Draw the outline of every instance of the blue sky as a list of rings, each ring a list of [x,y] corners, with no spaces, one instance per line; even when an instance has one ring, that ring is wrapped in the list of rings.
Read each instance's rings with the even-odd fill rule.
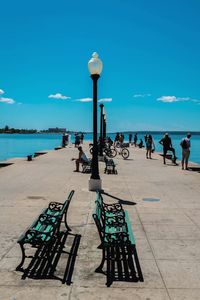
[[[28,1],[22,0],[0,0],[0,127],[7,125],[11,127],[45,129],[51,127],[65,127],[70,130],[79,130],[92,131],[92,81],[89,74],[87,64],[93,52],[97,51],[103,63],[103,70],[98,83],[98,98],[104,102],[107,118],[108,131],[137,130],[200,130],[200,91],[199,87],[200,73],[200,20],[199,16],[200,6],[200,0],[170,0],[164,1],[150,0],[103,0],[99,1],[81,0],[41,0]]]

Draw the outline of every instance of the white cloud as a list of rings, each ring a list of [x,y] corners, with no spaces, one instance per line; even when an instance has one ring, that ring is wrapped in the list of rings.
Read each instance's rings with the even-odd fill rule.
[[[157,101],[166,102],[170,103],[175,102],[177,102],[177,98],[174,96],[162,96],[158,98],[157,97]]]
[[[112,98],[103,98],[99,100],[97,101],[99,102],[111,102],[112,100]]]
[[[16,102],[11,98],[6,98],[1,96],[2,95],[5,93],[1,88],[0,90],[0,102],[9,104],[13,104]]]
[[[83,102],[90,102],[94,99],[90,98],[80,98],[82,99],[77,99],[74,101]]]
[[[13,99],[9,98],[0,97],[0,102],[6,103],[9,104],[14,104],[15,102]]]
[[[60,93],[55,93],[57,94],[52,94],[48,96],[48,98],[59,99],[63,100],[70,99],[71,99],[71,97],[65,96]]]
[[[181,102],[190,101],[195,103],[199,103],[200,101],[200,100],[189,98],[191,97],[184,97],[168,96],[162,96],[158,98],[157,97],[157,101],[165,102],[166,103]]]
[[[149,97],[152,95],[149,93],[145,94],[135,94],[134,93],[133,98],[140,98]]]

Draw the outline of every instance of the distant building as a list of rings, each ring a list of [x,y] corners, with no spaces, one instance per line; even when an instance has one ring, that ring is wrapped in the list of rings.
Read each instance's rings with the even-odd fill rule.
[[[57,128],[50,128],[49,127],[48,132],[53,133],[66,133],[66,128],[61,128],[55,127]]]

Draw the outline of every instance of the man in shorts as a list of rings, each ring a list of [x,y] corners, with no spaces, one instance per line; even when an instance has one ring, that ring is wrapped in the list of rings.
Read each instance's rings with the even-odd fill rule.
[[[71,161],[75,160],[76,168],[74,171],[75,172],[79,172],[79,167],[80,163],[88,162],[89,160],[86,155],[83,151],[82,147],[80,146],[78,147],[79,155],[77,159],[75,158],[70,159],[73,160]]]
[[[191,135],[189,132],[186,137],[182,139],[180,144],[182,148],[182,168],[184,171],[184,166],[186,171],[187,169],[188,171],[188,162],[190,154],[190,149],[191,145],[190,141]]]

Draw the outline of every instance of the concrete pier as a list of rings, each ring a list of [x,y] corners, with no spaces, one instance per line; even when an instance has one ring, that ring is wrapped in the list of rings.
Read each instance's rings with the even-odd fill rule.
[[[145,158],[145,150],[131,147],[129,160],[124,160],[119,155],[114,159],[117,164],[118,175],[104,174],[104,163],[100,162],[100,174],[102,181],[102,187],[107,195],[105,197],[106,202],[118,202],[111,197],[117,197],[129,214],[136,241],[137,250],[145,282],[114,282],[110,288],[106,288],[106,276],[94,272],[101,259],[101,250],[97,249],[99,238],[97,230],[92,218],[92,212],[95,206],[95,193],[88,190],[88,180],[91,175],[73,172],[75,165],[71,158],[78,156],[78,150],[72,146],[56,151],[50,151],[45,155],[38,156],[31,162],[27,162],[27,158],[10,160],[13,164],[0,169],[0,300],[30,300],[39,298],[43,300],[116,300],[120,299],[149,300],[200,300],[200,172],[183,171],[180,166],[173,166],[169,160],[165,166],[157,153],[153,154],[151,160]],[[79,247],[73,272],[71,285],[62,284],[60,280],[54,279],[22,279],[22,273],[15,270],[21,258],[21,250],[16,242],[21,233],[29,226],[40,212],[51,201],[63,202],[73,188],[75,192],[68,211],[68,223],[72,229],[72,233],[81,235]],[[57,267],[56,274],[62,277],[66,266],[68,257],[66,253],[61,256]],[[85,153],[89,153],[87,143],[83,145]],[[70,240],[66,240],[66,250]]]

